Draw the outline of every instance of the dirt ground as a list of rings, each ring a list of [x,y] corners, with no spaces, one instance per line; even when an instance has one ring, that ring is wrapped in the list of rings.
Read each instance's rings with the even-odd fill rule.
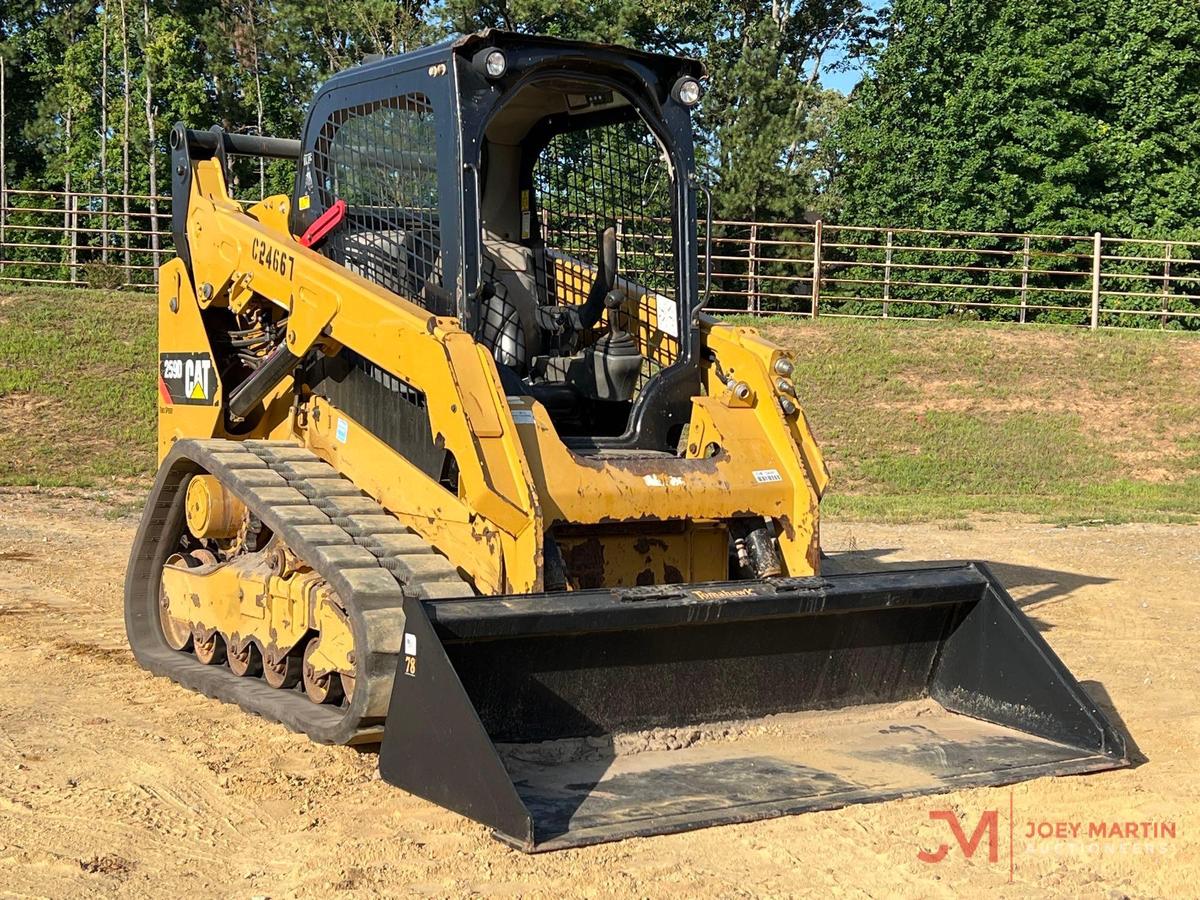
[[[906,560],[982,559],[990,564],[1101,707],[1123,723],[1146,761],[1133,769],[866,806],[529,857],[505,848],[475,824],[380,782],[374,753],[325,747],[140,671],[126,648],[121,615],[123,570],[135,522],[105,514],[115,501],[12,490],[0,493],[0,895],[317,897],[380,894],[568,896],[775,895],[953,897],[965,894],[1122,897],[1195,896],[1200,870],[1200,710],[1200,531],[1194,526],[1121,526],[1063,529],[1009,519],[972,522],[972,526],[831,524],[825,528],[826,548],[851,569]],[[969,836],[982,813],[998,810],[999,854],[990,862],[986,842],[968,861],[932,810],[953,809]],[[1174,835],[1086,838],[1096,823],[1166,823]],[[1025,837],[1033,829],[1080,826],[1082,837]],[[947,841],[951,849],[940,864],[921,861],[917,854]]]

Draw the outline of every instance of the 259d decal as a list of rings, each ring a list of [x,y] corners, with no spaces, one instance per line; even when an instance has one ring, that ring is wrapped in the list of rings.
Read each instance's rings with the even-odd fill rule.
[[[165,402],[172,404],[197,405],[212,405],[216,402],[217,386],[217,374],[211,357],[206,353],[160,353],[160,395]]]

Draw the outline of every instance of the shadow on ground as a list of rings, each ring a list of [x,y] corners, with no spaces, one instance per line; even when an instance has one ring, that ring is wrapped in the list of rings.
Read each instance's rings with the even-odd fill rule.
[[[1134,739],[1131,732],[1116,707],[1106,687],[1101,682],[1094,680],[1080,681],[1081,686],[1103,714],[1124,738],[1126,743],[1126,755],[1132,767],[1136,768],[1149,761]]]
[[[1087,586],[1111,583],[1116,579],[1065,571],[986,560],[951,559],[890,561],[885,558],[897,552],[898,548],[876,548],[832,553],[824,559],[823,572],[829,574],[882,571],[928,567],[934,568],[973,562],[985,565],[1014,596],[1014,600],[1040,631],[1052,630],[1051,624],[1037,617],[1034,612],[1063,601],[1076,591]]]

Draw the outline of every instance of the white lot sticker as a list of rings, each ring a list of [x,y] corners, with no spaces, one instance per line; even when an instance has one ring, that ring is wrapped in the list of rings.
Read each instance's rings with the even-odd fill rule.
[[[417,642],[415,634],[406,632],[404,635],[404,654],[410,656],[415,656],[417,653]]]
[[[338,441],[344,443],[346,442],[348,435],[348,423],[345,419],[338,418],[336,428],[335,436]]]
[[[645,475],[644,482],[647,486],[654,487],[677,487],[684,485],[684,479],[678,476],[668,476],[662,477],[655,475]]]
[[[762,470],[754,470],[753,475],[756,482],[761,483],[773,483],[783,481],[782,477],[778,470],[774,469],[766,469]]]
[[[664,333],[677,338],[679,334],[679,324],[678,305],[676,301],[662,295],[655,294],[657,325],[658,329]]]
[[[512,409],[513,422],[518,425],[530,425],[535,424],[535,418],[532,410],[526,409]]]

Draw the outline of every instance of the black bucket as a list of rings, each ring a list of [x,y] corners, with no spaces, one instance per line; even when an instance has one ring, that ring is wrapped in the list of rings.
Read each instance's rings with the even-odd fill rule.
[[[1109,723],[983,565],[972,564],[869,574],[406,603],[405,653],[397,674],[379,762],[384,780],[493,827],[499,837],[527,851],[548,850],[912,795],[1127,766],[1124,738]]]

